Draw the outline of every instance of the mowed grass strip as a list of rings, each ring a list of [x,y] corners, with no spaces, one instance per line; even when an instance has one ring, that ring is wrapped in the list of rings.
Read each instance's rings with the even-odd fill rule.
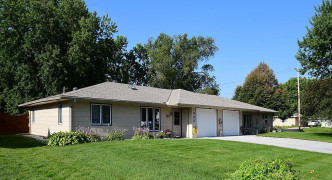
[[[200,139],[149,140],[135,141],[127,140],[123,141],[103,142],[91,143],[61,147],[48,147],[43,144],[21,136],[0,136],[0,179],[46,179],[50,178],[55,179],[223,179],[227,178],[229,174],[237,170],[241,163],[246,160],[259,158],[268,159],[281,158],[293,161],[294,168],[301,171],[304,179],[332,179],[332,171],[327,170],[332,166],[332,155],[326,154],[302,151],[269,146],[227,141]]]
[[[300,139],[317,141],[326,142],[332,143],[332,130],[331,128],[317,127],[313,127],[311,128],[306,128],[302,129],[305,131],[301,132],[293,132],[287,131],[283,132],[269,133],[259,134],[259,136],[272,137],[285,138],[289,138]]]

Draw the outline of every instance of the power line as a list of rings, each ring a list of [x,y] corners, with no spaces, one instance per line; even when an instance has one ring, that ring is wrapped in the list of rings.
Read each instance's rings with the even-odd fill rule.
[[[221,84],[219,85],[224,85],[236,83],[238,82],[242,82],[243,80],[239,81],[235,81]]]

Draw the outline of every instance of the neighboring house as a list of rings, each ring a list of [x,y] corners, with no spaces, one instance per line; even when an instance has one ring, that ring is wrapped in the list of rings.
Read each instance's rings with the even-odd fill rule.
[[[127,129],[125,136],[130,139],[133,134],[133,127],[148,127],[152,133],[168,129],[172,130],[175,136],[193,138],[192,131],[194,127],[198,127],[198,137],[211,136],[236,135],[242,134],[241,130],[248,132],[256,132],[256,129],[267,128],[272,129],[272,118],[276,111],[236,101],[213,95],[201,94],[179,89],[172,90],[141,86],[135,86],[126,84],[110,82],[106,82],[100,84],[33,101],[18,106],[28,108],[30,120],[30,133],[38,135],[46,136],[52,133],[62,131],[75,131],[79,126],[99,128],[105,130],[109,130],[114,126]]]
[[[332,122],[326,118],[316,118],[318,119],[308,121],[308,126],[311,127],[321,127],[332,128]]]
[[[278,116],[274,116],[273,119],[273,126],[291,126],[298,125],[298,113],[294,113],[292,116],[284,120],[280,119]],[[302,118],[302,115],[301,116]]]
[[[322,120],[321,123],[321,127],[323,127],[332,128],[332,121],[328,120]]]

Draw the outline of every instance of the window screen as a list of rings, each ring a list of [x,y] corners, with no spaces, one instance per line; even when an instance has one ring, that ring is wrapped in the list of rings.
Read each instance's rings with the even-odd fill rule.
[[[106,105],[102,105],[102,124],[110,124],[111,118],[111,113],[110,106]]]
[[[91,116],[91,120],[92,124],[100,124],[100,105],[92,105],[91,107],[91,111],[92,115]]]

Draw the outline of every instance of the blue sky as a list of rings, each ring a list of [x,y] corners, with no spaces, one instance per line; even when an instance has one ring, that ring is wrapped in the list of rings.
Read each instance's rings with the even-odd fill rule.
[[[152,37],[156,37],[162,32],[170,35],[174,35],[188,33],[189,36],[210,36],[214,38],[219,50],[208,62],[214,66],[215,70],[214,74],[221,89],[220,95],[228,98],[232,97],[236,86],[243,84],[245,77],[262,61],[266,62],[274,71],[280,83],[285,83],[289,78],[297,76],[294,67],[300,67],[299,63],[294,57],[298,48],[297,39],[302,39],[306,32],[305,26],[309,25],[309,19],[315,14],[314,5],[321,5],[321,0],[254,0],[250,1],[246,0],[229,1],[223,0],[216,1],[208,0],[172,0],[162,1],[142,0],[138,1],[130,0],[117,1],[93,0],[87,0],[86,3],[89,10],[97,12],[99,16],[108,14],[117,25],[119,32],[115,35],[121,35],[127,37],[129,41],[128,49],[139,43],[146,43],[148,38]]]

